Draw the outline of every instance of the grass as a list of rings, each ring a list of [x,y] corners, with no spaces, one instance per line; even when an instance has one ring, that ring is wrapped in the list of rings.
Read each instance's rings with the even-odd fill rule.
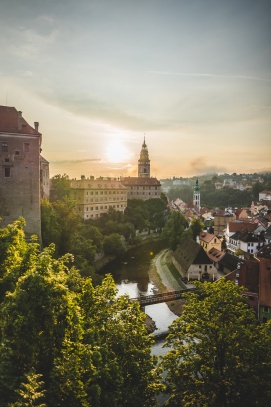
[[[179,284],[180,282],[180,278],[181,278],[180,274],[173,264],[171,262],[167,262],[166,264],[172,275],[176,280]]]

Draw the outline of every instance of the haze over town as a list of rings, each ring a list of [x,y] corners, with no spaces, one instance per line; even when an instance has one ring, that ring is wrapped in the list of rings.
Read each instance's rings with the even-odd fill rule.
[[[251,172],[270,171],[271,89],[271,4],[269,0],[230,0],[226,1],[208,0],[135,1],[127,0],[82,0],[76,1],[2,0],[0,18],[1,25],[0,104],[13,106],[22,111],[30,125],[39,120],[43,136],[42,153],[50,163],[50,175],[67,173],[71,177],[78,177],[82,174],[116,176],[136,175],[138,156],[145,134],[152,166],[151,175],[159,178],[196,175],[207,172]]]

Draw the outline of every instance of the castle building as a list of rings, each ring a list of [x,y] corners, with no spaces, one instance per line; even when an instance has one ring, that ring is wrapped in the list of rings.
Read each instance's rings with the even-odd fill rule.
[[[22,216],[26,221],[25,233],[27,238],[34,233],[40,238],[41,234],[40,195],[40,154],[42,139],[42,134],[38,131],[39,123],[35,122],[33,127],[29,125],[23,117],[21,111],[17,111],[15,107],[0,106],[0,160],[1,164],[0,179],[0,216],[1,220],[0,227],[4,227],[13,222]]]
[[[194,188],[193,197],[193,202],[194,206],[196,206],[200,211],[200,188],[198,182],[198,178],[196,181],[196,184]]]
[[[150,162],[148,150],[144,136],[144,141],[141,148],[140,157],[138,161],[138,177],[124,177],[120,180],[127,189],[127,199],[135,199],[146,200],[154,198],[161,198],[161,186],[160,181],[150,176]]]
[[[80,180],[71,180],[71,196],[76,202],[76,211],[86,220],[100,217],[102,213],[107,213],[110,207],[114,208],[115,210],[123,212],[127,206],[127,189],[121,182],[113,178],[105,178],[101,177],[96,179],[94,177],[86,178],[82,176]]]

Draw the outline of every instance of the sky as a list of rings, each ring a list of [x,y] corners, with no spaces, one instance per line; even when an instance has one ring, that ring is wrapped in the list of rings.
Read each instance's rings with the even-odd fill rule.
[[[151,162],[151,175],[158,178],[187,177],[210,172],[225,173],[253,173],[259,171],[271,171],[271,0],[45,0],[0,0],[0,105],[15,106],[31,126],[36,121],[40,122],[39,130],[42,134],[42,155],[50,162],[50,176],[67,173],[72,179],[82,176],[137,176],[137,163],[142,144],[145,136]]]

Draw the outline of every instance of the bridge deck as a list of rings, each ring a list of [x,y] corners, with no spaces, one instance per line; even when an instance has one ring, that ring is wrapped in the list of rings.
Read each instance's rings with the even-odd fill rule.
[[[145,306],[160,303],[166,302],[174,300],[183,298],[183,294],[196,290],[196,288],[188,288],[186,289],[185,289],[174,291],[157,294],[150,295],[146,296],[142,295],[140,297],[132,298],[131,297],[130,302],[134,302],[136,301],[140,303],[140,305]]]

